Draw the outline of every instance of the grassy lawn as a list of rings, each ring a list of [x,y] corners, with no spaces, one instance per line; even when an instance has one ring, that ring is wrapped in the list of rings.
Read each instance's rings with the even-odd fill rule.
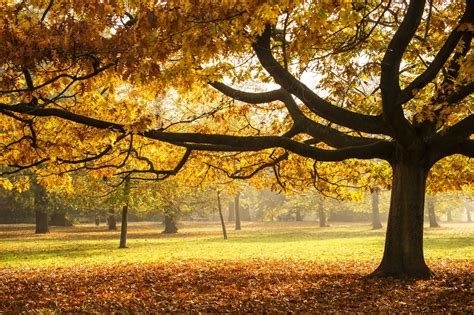
[[[162,235],[160,223],[131,223],[129,234],[128,249],[118,249],[119,231],[108,232],[104,226],[80,225],[69,228],[53,228],[48,235],[34,235],[32,225],[0,225],[0,313],[104,313],[117,312],[184,313],[249,312],[253,313],[300,312],[394,313],[473,313],[472,294],[474,246],[474,224],[443,224],[443,228],[425,229],[425,255],[435,275],[433,279],[421,281],[365,278],[377,265],[382,255],[385,231],[372,231],[368,224],[334,224],[327,228],[319,228],[315,222],[263,223],[243,223],[243,231],[236,231],[229,225],[229,240],[223,241],[219,223],[182,222],[177,235]]]
[[[235,231],[232,225],[228,225],[229,239],[223,241],[219,223],[195,222],[182,222],[177,235],[161,235],[162,226],[158,223],[148,222],[130,223],[128,245],[129,249],[118,249],[119,231],[107,231],[105,226],[81,225],[68,228],[52,228],[48,235],[35,235],[33,225],[0,225],[0,268],[51,267],[64,267],[82,265],[98,265],[122,263],[134,263],[165,262],[194,259],[205,260],[233,260],[246,261],[254,259],[278,260],[287,258],[324,263],[341,262],[346,261],[375,262],[382,258],[385,230],[372,231],[368,224],[335,224],[327,228],[320,228],[315,222],[273,222],[258,223],[252,222],[243,222],[242,231]],[[433,229],[425,228],[425,256],[429,262],[456,260],[474,261],[474,224],[443,223],[441,228]]]

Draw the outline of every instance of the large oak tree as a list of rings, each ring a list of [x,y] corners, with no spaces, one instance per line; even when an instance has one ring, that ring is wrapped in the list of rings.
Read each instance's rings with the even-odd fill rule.
[[[197,151],[232,152],[264,152],[276,148],[316,161],[341,161],[349,159],[375,159],[388,161],[392,168],[392,193],[384,256],[373,276],[426,278],[432,275],[423,257],[423,211],[427,176],[434,164],[446,157],[456,154],[474,157],[474,143],[471,139],[474,121],[469,104],[474,90],[471,41],[473,30],[474,1],[413,1],[408,3],[395,1],[353,3],[302,1],[180,1],[95,4],[85,1],[36,1],[6,4],[1,7],[5,14],[1,23],[1,49],[0,112],[6,119],[4,139],[10,132],[24,135],[6,145],[8,158],[19,159],[14,149],[21,145],[39,146],[37,130],[43,132],[63,120],[101,129],[103,133],[91,133],[89,129],[69,123],[68,144],[75,136],[81,138],[81,149],[87,149],[86,159],[92,158],[91,142],[117,132],[120,138],[135,135],[185,148],[185,154],[175,171],[184,165],[191,153]],[[288,159],[288,154],[282,152],[255,166],[250,175]],[[144,110],[144,101],[164,104],[158,112]],[[261,92],[267,85],[260,82],[273,82],[278,88]],[[30,158],[25,161],[25,166],[37,163]],[[257,87],[248,93],[243,87]],[[183,112],[193,114],[184,120]],[[111,144],[101,144],[105,151]],[[55,141],[41,143],[53,146]]]

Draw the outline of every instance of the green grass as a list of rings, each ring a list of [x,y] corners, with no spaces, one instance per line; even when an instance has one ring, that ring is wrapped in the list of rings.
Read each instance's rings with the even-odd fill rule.
[[[161,262],[192,259],[219,260],[243,260],[259,258],[268,259],[300,259],[318,262],[367,261],[379,260],[382,256],[385,230],[372,231],[368,224],[335,224],[327,228],[319,228],[317,224],[312,222],[264,223],[243,223],[243,231],[235,231],[232,226],[228,226],[229,239],[223,241],[219,223],[197,223],[187,222],[181,223],[179,233],[175,235],[160,234],[162,227],[159,223],[130,223],[128,249],[118,249],[119,231],[108,232],[104,226],[80,225],[69,228],[52,228],[51,233],[44,235],[35,235],[33,225],[0,225],[0,268],[48,267],[99,264]],[[442,228],[434,229],[425,228],[425,257],[429,260],[474,260],[474,224],[444,224]]]

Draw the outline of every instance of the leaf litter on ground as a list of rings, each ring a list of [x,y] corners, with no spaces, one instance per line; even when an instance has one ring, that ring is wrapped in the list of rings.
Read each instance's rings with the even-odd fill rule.
[[[166,312],[325,312],[333,311],[358,312],[474,312],[473,263],[467,260],[437,261],[429,262],[437,276],[429,280],[368,279],[364,276],[376,267],[375,262],[345,262],[324,264],[297,260],[272,260],[255,259],[246,261],[223,260],[219,261],[191,260],[154,264],[150,263],[44,268],[0,269],[0,312],[14,313],[27,312],[108,312],[112,311],[135,312],[141,311]]]

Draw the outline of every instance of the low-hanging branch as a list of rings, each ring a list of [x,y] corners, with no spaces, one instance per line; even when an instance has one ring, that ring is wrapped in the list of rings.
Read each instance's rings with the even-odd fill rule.
[[[115,174],[119,176],[122,175],[130,176],[130,179],[139,180],[163,180],[169,177],[177,174],[182,169],[189,159],[191,154],[193,150],[188,148],[183,155],[180,160],[173,169],[156,169],[153,161],[146,157],[141,155],[133,148],[133,152],[138,160],[145,161],[148,167],[147,169],[133,169],[122,171]],[[138,177],[133,177],[132,174],[151,174],[156,176],[152,178]]]
[[[223,168],[210,163],[206,163],[208,166],[219,170],[226,174],[226,176],[232,179],[249,179],[251,178],[260,172],[268,168],[273,167],[285,160],[288,159],[289,154],[286,152],[275,158],[273,158],[274,151],[269,157],[273,160],[269,162],[260,163],[249,166],[245,168],[254,168],[246,174],[242,175],[244,172],[244,168],[239,169],[231,173]]]

